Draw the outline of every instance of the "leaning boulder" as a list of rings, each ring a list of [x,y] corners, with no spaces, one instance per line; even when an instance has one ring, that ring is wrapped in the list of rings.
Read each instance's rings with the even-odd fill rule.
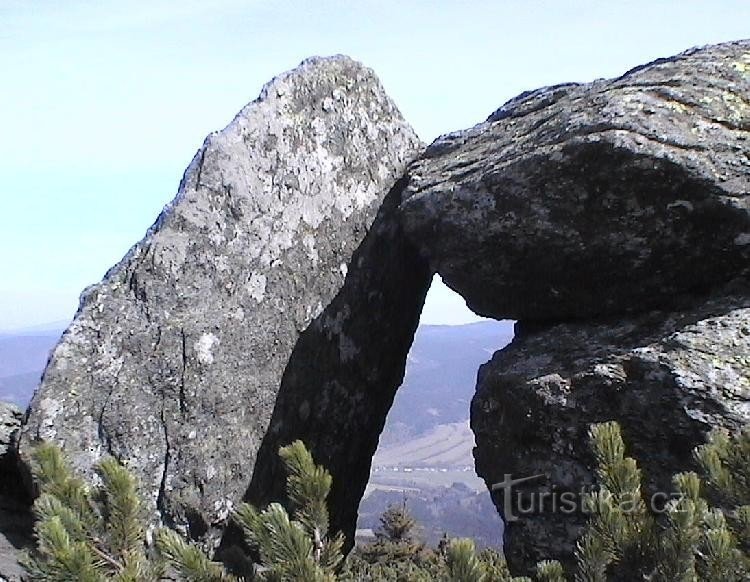
[[[422,145],[370,70],[346,57],[312,58],[266,85],[258,99],[245,107],[225,129],[209,136],[186,171],[178,193],[147,234],[103,280],[83,293],[79,312],[52,355],[22,434],[22,453],[39,438],[61,443],[77,470],[87,475],[105,454],[121,459],[137,476],[150,506],[162,522],[198,539],[217,540],[219,527],[248,488],[286,370],[302,333],[315,321],[338,339],[342,359],[352,354],[346,338],[337,334],[345,323],[320,321],[348,278],[354,256],[367,234],[384,199]]]
[[[432,275],[427,263],[404,234],[397,218],[404,185],[401,180],[386,197],[367,236],[352,258],[345,282],[338,295],[316,320],[302,333],[287,365],[270,422],[245,499],[258,506],[286,499],[286,473],[278,457],[279,447],[296,439],[306,442],[316,461],[331,471],[333,482],[329,501],[332,531],[343,531],[349,543],[353,543],[359,505],[370,477],[371,464],[389,409],[404,377],[407,355],[411,346]],[[240,542],[237,530],[229,530],[224,539],[224,548]]]
[[[410,181],[402,207],[405,226],[445,282],[463,296],[474,312],[491,317],[533,320],[559,320],[638,311],[671,303],[672,295],[705,290],[747,271],[750,261],[750,40],[693,50],[634,69],[617,79],[549,87],[522,94],[504,105],[476,128],[441,136],[410,169]]]
[[[475,458],[477,471],[490,487],[503,481],[542,475],[513,487],[511,492],[496,488],[495,503],[510,521],[506,530],[505,551],[516,571],[528,570],[540,559],[554,558],[569,561],[587,516],[565,510],[561,501],[566,492],[580,502],[580,492],[594,484],[594,459],[589,447],[588,434],[590,424],[614,420],[621,424],[628,455],[635,457],[643,471],[646,496],[671,492],[671,476],[677,472],[696,468],[691,455],[693,448],[705,442],[706,432],[715,427],[738,429],[750,423],[750,295],[746,281],[730,286],[712,298],[670,311],[655,311],[628,318],[540,327],[517,325],[516,339],[480,368],[477,390],[471,409],[471,423],[476,439]],[[653,498],[657,505],[664,502],[663,495]]]

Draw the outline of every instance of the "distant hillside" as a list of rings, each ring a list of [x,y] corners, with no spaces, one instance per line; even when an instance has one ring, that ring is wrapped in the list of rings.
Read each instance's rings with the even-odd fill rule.
[[[0,333],[0,400],[12,402],[20,407],[25,408],[38,384],[50,354],[63,332],[63,328],[45,327]]]
[[[41,379],[41,371],[27,373],[0,377],[0,401],[10,402],[23,409],[27,406],[33,394]]]
[[[419,328],[408,358],[406,374],[403,385],[398,391],[381,437],[381,448],[402,443],[428,432],[439,425],[467,421],[470,402],[474,392],[478,367],[490,359],[493,353],[508,344],[513,336],[513,321],[485,321],[471,324],[456,326],[436,326],[426,325]]]
[[[484,483],[475,473],[472,452],[475,440],[468,424],[470,401],[474,394],[478,367],[491,358],[492,354],[510,342],[513,336],[513,322],[486,321],[462,326],[420,326],[409,356],[405,380],[396,397],[374,458],[370,480],[359,511],[358,527],[361,532],[370,532],[377,527],[379,517],[389,504],[405,502],[422,528],[422,538],[434,545],[445,532],[452,536],[473,538],[479,546],[501,547],[504,528]]]
[[[470,465],[472,449],[474,445],[473,435],[466,421],[453,423],[437,425],[426,432],[402,442],[379,447],[373,460],[373,464],[376,468],[380,466],[389,467],[426,467],[447,468]]]
[[[401,491],[380,489],[367,496],[362,502],[359,509],[358,530],[361,539],[369,537],[363,533],[376,531],[380,524],[379,519],[384,509],[390,505],[399,505],[405,502],[409,511],[417,521],[419,529],[419,537],[429,545],[436,546],[445,532],[451,537],[471,537],[479,547],[488,547],[501,548],[503,543],[503,524],[486,490],[478,492],[457,481],[454,485],[438,487],[425,486],[417,489],[408,488]]]

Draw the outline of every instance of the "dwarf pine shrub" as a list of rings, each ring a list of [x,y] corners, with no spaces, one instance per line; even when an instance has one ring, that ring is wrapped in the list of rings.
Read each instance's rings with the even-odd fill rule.
[[[24,558],[23,563],[32,580],[48,582],[103,582],[109,580],[120,582],[146,582],[159,580],[164,572],[164,563],[158,555],[148,551],[145,538],[146,524],[134,480],[127,470],[113,459],[107,459],[98,464],[97,471],[101,479],[101,487],[91,491],[80,478],[74,476],[59,448],[45,442],[34,449],[32,456],[32,471],[40,487],[40,495],[34,503],[36,548]]]
[[[174,531],[162,528],[155,533],[155,547],[149,548],[146,542],[147,524],[134,477],[114,459],[105,459],[96,467],[102,484],[92,489],[74,475],[59,448],[46,442],[33,450],[33,472],[42,493],[34,503],[36,547],[23,561],[31,580],[49,582],[103,582],[109,580],[120,582],[149,582],[162,579],[167,571],[169,578],[193,582],[234,582],[238,579],[225,571],[222,565],[211,560],[200,547],[187,541]],[[260,511],[248,504],[242,504],[233,516],[242,528],[249,543],[257,549],[261,560],[254,578],[267,581],[328,582],[336,580],[336,573],[343,561],[343,535],[329,533],[329,517],[326,501],[331,485],[331,476],[325,469],[315,464],[310,454],[299,440],[279,451],[288,473],[287,491],[290,502],[295,508],[291,516],[282,505],[275,503]]]
[[[336,573],[342,564],[344,537],[338,533],[333,536],[329,530],[329,515],[326,501],[333,481],[329,472],[314,462],[312,456],[301,441],[296,441],[280,449],[279,453],[287,472],[287,496],[294,509],[291,515],[280,503],[273,503],[261,511],[249,504],[243,503],[233,515],[233,519],[240,525],[250,546],[257,550],[260,560],[254,578],[271,582],[336,582]],[[189,582],[226,582],[236,580],[219,565],[208,560],[199,548],[187,542],[174,532],[162,529],[157,536],[157,548],[183,579]]]
[[[695,457],[703,472],[703,480],[694,472],[679,473],[672,479],[676,496],[667,504],[664,514],[658,519],[648,510],[641,493],[641,474],[634,459],[625,456],[625,448],[618,423],[611,422],[591,426],[590,441],[597,460],[599,490],[587,496],[586,503],[591,516],[584,535],[577,545],[575,581],[580,582],[599,582],[642,579],[657,582],[738,581],[750,579],[748,548],[750,541],[750,428],[734,436],[722,430],[712,431],[706,444],[695,449]]]
[[[576,551],[575,582],[598,582],[643,579],[657,582],[738,581],[750,579],[750,429],[735,435],[714,430],[707,443],[694,451],[703,477],[691,472],[674,476],[675,498],[668,503],[662,516],[652,515],[642,497],[640,471],[634,459],[627,457],[620,429],[616,422],[591,426],[590,440],[597,462],[598,489],[585,499],[591,518]],[[531,582],[532,578],[512,578],[502,555],[493,550],[477,551],[471,539],[444,540],[436,550],[426,547],[416,536],[416,523],[404,505],[390,507],[383,515],[375,542],[355,551],[345,562],[343,552],[344,538],[331,530],[327,500],[333,482],[330,474],[315,462],[301,441],[279,449],[287,474],[287,494],[291,512],[276,502],[261,510],[243,503],[232,516],[241,527],[249,544],[256,550],[260,560],[250,578],[272,582],[367,582],[380,580],[406,582]],[[37,546],[23,559],[30,580],[50,582],[82,581],[148,582],[166,579],[194,582],[233,582],[241,580],[210,559],[201,548],[168,529],[157,529],[152,546],[146,542],[148,525],[133,476],[114,459],[104,459],[97,467],[101,485],[91,488],[74,475],[58,447],[42,443],[32,453],[32,469],[41,493],[34,505]],[[537,565],[533,580],[540,582],[562,582],[567,579],[560,563],[548,560]]]

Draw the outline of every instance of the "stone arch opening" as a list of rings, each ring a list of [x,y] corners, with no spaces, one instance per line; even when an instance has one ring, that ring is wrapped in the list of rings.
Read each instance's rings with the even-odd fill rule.
[[[435,275],[426,299],[415,338],[408,355],[404,380],[396,393],[373,459],[370,479],[359,507],[356,540],[362,543],[373,538],[381,515],[389,505],[405,502],[420,526],[420,536],[429,544],[435,546],[445,532],[452,537],[470,537],[480,546],[500,547],[502,543],[503,523],[494,506],[484,481],[476,474],[473,455],[475,440],[469,424],[470,405],[475,392],[478,367],[513,339],[513,322],[485,319],[473,313],[460,295],[445,285],[439,275]]]
[[[441,283],[424,258],[402,232],[397,213],[403,186],[400,181],[388,195],[363,243],[352,258],[344,286],[333,301],[300,336],[285,371],[269,426],[259,451],[245,500],[259,506],[284,498],[285,473],[277,455],[279,447],[296,439],[304,440],[317,461],[327,467],[333,476],[333,488],[330,499],[332,529],[344,532],[350,544],[354,543],[359,506],[370,478],[371,464],[396,394],[401,386],[407,366],[407,355],[412,347],[421,314],[439,311],[447,306],[462,311],[450,322],[479,320],[485,334],[463,379],[464,400],[453,407],[462,410],[462,418],[450,419],[440,431],[454,433],[468,454],[473,447],[473,436],[467,444],[469,410],[478,367],[512,338],[512,323],[483,320],[469,311],[461,297]],[[241,544],[241,534],[230,526],[225,533],[220,551],[223,557],[233,545]],[[471,479],[477,496],[481,494],[486,509],[493,509],[489,496],[480,479]],[[493,510],[485,512],[497,531],[497,539],[503,539],[498,514]],[[438,281],[425,311],[425,299],[434,277]],[[474,473],[473,462],[465,459],[460,471]],[[458,346],[461,339],[447,338]],[[439,471],[446,481],[451,476]]]
[[[333,474],[333,487],[330,498],[332,529],[342,531],[351,545],[354,541],[359,506],[369,480],[372,460],[396,393],[403,381],[407,359],[434,274],[433,270],[418,248],[403,232],[400,211],[406,178],[396,183],[384,200],[370,229],[350,261],[344,284],[334,299],[300,336],[286,366],[269,424],[259,450],[245,500],[259,506],[284,498],[285,473],[278,457],[278,448],[298,438],[306,443],[316,460]],[[241,544],[241,534],[230,526],[225,533],[220,550],[222,554],[234,545]],[[478,360],[485,362],[492,353],[483,353]],[[469,404],[468,400],[462,405],[468,418]],[[464,302],[450,291],[453,301]],[[473,379],[468,389],[473,391]]]

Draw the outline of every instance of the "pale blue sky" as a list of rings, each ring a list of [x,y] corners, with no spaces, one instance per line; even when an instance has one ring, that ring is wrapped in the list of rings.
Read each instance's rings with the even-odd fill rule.
[[[175,192],[183,170],[208,132],[223,127],[245,103],[255,98],[264,82],[310,55],[349,54],[373,68],[423,140],[479,122],[504,101],[522,91],[547,84],[615,76],[635,65],[697,45],[750,37],[750,1],[543,1],[455,2],[195,0],[167,1],[0,0],[0,228],[0,330],[72,317],[81,288],[96,281],[137,241]],[[461,301],[433,288],[423,320],[430,323],[456,323],[469,317]]]

